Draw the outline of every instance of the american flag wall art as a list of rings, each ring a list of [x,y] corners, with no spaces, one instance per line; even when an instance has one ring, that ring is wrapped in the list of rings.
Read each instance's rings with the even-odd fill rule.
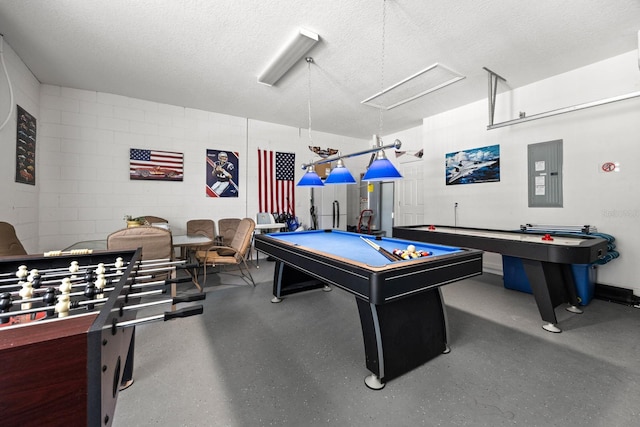
[[[130,180],[152,180],[175,181],[183,181],[183,153],[153,150],[132,148],[130,150]]]
[[[295,216],[295,153],[276,152],[258,149],[258,192],[259,212],[276,213],[288,213]]]

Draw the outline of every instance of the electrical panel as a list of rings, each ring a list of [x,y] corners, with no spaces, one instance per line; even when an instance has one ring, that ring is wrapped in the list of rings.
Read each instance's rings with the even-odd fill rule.
[[[562,140],[555,140],[546,142],[533,144],[528,145],[528,207],[563,207],[562,165],[563,161]]]

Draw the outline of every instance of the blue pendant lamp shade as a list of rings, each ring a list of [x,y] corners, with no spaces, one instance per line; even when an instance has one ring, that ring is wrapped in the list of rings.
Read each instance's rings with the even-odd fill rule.
[[[330,173],[326,179],[324,183],[327,184],[356,184],[356,181],[352,175],[349,171],[344,165],[342,159],[338,159],[336,166],[332,169]]]
[[[376,155],[376,159],[371,164],[362,179],[364,181],[384,181],[400,179],[403,177],[394,166],[387,158],[383,150],[380,150]]]
[[[324,185],[322,181],[311,165],[307,167],[307,171],[300,180],[297,184],[297,186],[312,187],[323,187]]]

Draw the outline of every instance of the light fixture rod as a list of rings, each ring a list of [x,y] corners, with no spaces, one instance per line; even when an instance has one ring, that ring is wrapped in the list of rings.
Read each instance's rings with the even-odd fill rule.
[[[340,159],[353,157],[367,154],[390,148],[400,149],[402,144],[400,140],[396,139],[393,143],[386,145],[374,147],[369,149],[365,150],[344,155],[340,154],[333,156],[328,157],[314,162],[302,165],[302,169],[305,170],[310,166],[321,165],[319,164],[329,163]]]

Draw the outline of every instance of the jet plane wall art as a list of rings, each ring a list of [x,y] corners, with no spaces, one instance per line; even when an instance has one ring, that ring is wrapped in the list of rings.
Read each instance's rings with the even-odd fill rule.
[[[449,153],[445,155],[446,185],[452,185],[478,183],[496,182],[500,181],[500,154],[499,145],[494,145]]]

